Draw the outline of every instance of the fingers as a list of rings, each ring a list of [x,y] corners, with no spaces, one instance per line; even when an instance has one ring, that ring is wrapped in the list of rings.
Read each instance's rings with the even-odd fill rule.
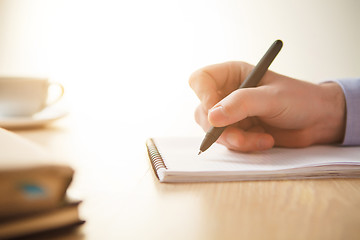
[[[258,129],[248,130],[250,131],[244,131],[240,129],[231,127],[227,127],[218,140],[218,142],[224,145],[228,148],[232,150],[238,151],[245,152],[257,151],[271,149],[274,145],[274,140],[272,136]]]
[[[273,137],[265,132],[264,128],[254,123],[254,121],[250,118],[248,118],[232,126],[228,126],[217,141],[218,142],[224,145],[228,148],[232,150],[244,152],[249,152],[253,151],[266,150],[272,148],[274,145],[274,141]],[[205,132],[211,127],[207,119],[207,115],[202,106],[198,106],[195,112],[195,119],[198,124],[202,127]],[[238,128],[243,126],[243,129]]]
[[[195,112],[194,117],[195,115],[195,120],[202,128],[206,133],[211,126],[209,122],[208,123],[207,113],[201,105],[200,105],[196,108]]]
[[[201,126],[204,131],[207,131],[211,126],[208,120],[208,112],[204,110],[204,109],[200,104],[196,109],[194,113],[195,121]],[[247,118],[232,125],[233,127],[240,128],[244,130],[254,129],[253,128],[253,127],[259,125],[259,121],[258,119],[254,117],[255,118],[249,117],[251,118]]]
[[[252,69],[253,66],[240,62],[227,62],[206,67],[197,71],[190,77],[189,82],[190,86],[194,91],[202,103],[195,111],[195,121],[206,131],[212,126],[227,126],[236,123],[235,125],[226,128],[218,141],[233,150],[246,152],[269,149],[274,145],[274,140],[272,136],[264,132],[264,129],[255,124],[251,116],[268,116],[272,114],[270,105],[273,105],[273,94],[270,94],[266,87],[260,87],[237,90],[241,83]]]
[[[200,100],[204,108],[204,109],[208,110],[229,93],[238,88],[243,78],[248,72],[247,68],[252,68],[252,66],[248,64],[239,62],[227,62],[225,63],[217,64],[208,66],[201,69],[192,74],[189,80],[189,84],[196,94]]]
[[[265,127],[267,132],[272,135],[275,140],[275,144],[276,146],[285,147],[306,147],[311,145],[314,144],[313,137],[314,133],[313,129],[285,129],[277,128]]]
[[[233,92],[223,99],[212,108],[209,110],[208,117],[209,122],[214,126],[219,127],[230,125],[237,122],[249,117],[255,116],[267,118],[272,118],[270,117],[275,116],[282,111],[281,105],[275,95],[271,92],[271,88],[264,86],[254,88],[240,89]]]

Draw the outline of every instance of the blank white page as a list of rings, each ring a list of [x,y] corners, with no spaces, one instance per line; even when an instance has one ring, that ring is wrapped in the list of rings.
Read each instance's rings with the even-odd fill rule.
[[[334,165],[338,167],[349,165],[356,165],[360,166],[360,147],[324,146],[314,146],[306,148],[297,148],[293,149],[285,148],[274,148],[270,150],[250,153],[241,153],[229,150],[223,146],[216,143],[205,152],[197,156],[202,138],[177,138],[153,138],[158,150],[162,157],[168,171],[183,172],[210,172],[237,171],[252,172],[275,171],[287,169],[303,168],[317,166]]]

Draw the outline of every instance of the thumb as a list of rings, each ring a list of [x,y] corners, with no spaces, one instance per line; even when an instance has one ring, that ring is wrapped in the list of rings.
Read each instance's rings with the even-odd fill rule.
[[[271,88],[264,86],[253,88],[239,89],[233,92],[219,102],[213,107],[209,110],[208,115],[208,119],[211,124],[216,127],[221,127],[233,124],[246,118],[255,116],[262,117],[266,117],[271,116],[277,106],[275,94],[271,93]]]

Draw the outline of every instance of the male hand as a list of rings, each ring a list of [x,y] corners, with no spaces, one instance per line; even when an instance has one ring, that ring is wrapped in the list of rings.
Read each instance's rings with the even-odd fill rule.
[[[271,149],[274,145],[284,147],[304,147],[316,144],[340,143],[343,139],[345,128],[345,99],[341,87],[334,82],[324,83],[318,85],[284,76],[271,71],[266,72],[257,88],[237,89],[254,67],[244,62],[227,62],[219,64],[208,66],[197,71],[190,77],[189,84],[201,101],[195,113],[195,118],[198,124],[206,131],[212,126],[219,127],[228,126],[217,141],[232,150],[247,152],[252,151]]]

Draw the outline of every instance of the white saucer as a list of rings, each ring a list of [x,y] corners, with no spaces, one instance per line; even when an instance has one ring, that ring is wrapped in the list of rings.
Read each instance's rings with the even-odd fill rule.
[[[21,117],[8,117],[0,116],[0,127],[8,129],[29,128],[31,128],[43,126],[51,123],[66,116],[69,113],[63,109],[53,106],[49,107],[48,107],[41,111],[31,116]]]

